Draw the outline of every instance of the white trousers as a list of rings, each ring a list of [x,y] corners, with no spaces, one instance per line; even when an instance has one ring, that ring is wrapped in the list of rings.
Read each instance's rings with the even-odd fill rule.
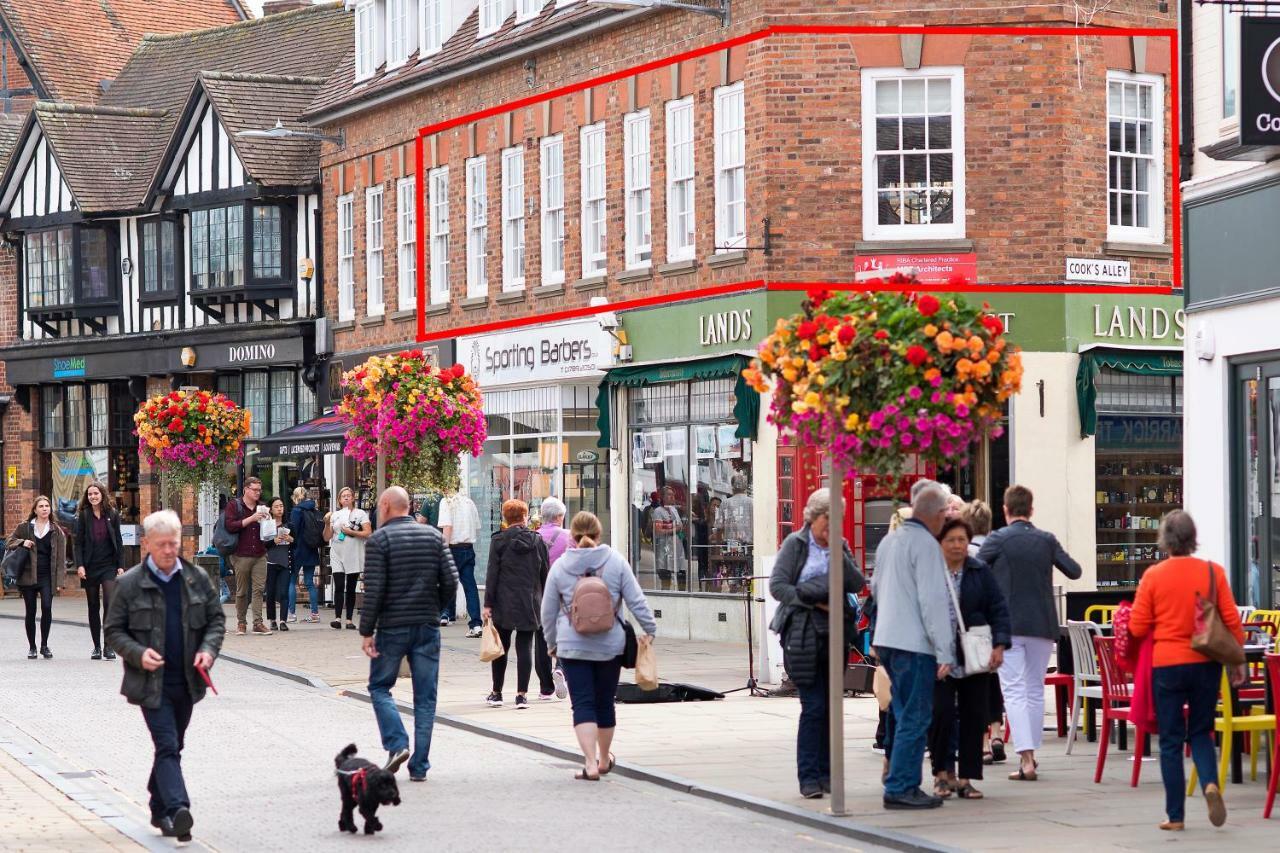
[[[998,671],[1007,715],[1012,732],[1014,751],[1019,752],[1040,749],[1043,739],[1046,670],[1053,650],[1053,641],[1045,638],[1014,635],[1012,639],[1012,647],[1005,651],[1003,662]]]

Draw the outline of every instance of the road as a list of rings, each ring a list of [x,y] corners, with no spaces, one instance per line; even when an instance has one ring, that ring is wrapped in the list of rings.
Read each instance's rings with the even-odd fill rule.
[[[872,850],[879,848],[642,782],[614,777],[597,784],[574,781],[572,763],[484,737],[437,725],[429,781],[418,786],[401,777],[402,806],[379,812],[386,829],[372,842],[387,850],[421,850],[426,840],[433,849],[467,851],[497,848],[633,851],[651,852],[692,847],[708,851],[739,851],[747,844],[753,851]],[[208,697],[196,707],[183,760],[195,821],[195,840],[211,849],[225,851],[345,850],[366,839],[349,839],[336,830],[339,804],[331,759],[344,744],[354,741],[369,758],[382,757],[374,716],[367,705],[223,661],[213,672],[221,695]],[[152,749],[140,712],[118,695],[121,664],[88,660],[82,630],[56,625],[51,641],[55,659],[26,661],[21,622],[0,618],[0,719],[71,767],[92,772],[137,808],[136,816],[145,823],[146,782]]]

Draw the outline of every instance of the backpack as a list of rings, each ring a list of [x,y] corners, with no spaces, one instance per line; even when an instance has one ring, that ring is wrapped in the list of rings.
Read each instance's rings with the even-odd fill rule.
[[[576,581],[569,606],[566,610],[571,625],[578,634],[585,635],[602,634],[612,629],[616,615],[611,594],[604,580],[595,574],[602,566],[588,572]]]
[[[233,556],[239,545],[239,534],[229,531],[226,525],[226,514],[225,509],[219,514],[212,533],[212,545],[218,554],[224,558],[229,558]]]
[[[302,509],[302,524],[301,539],[306,546],[318,552],[324,543],[323,534],[324,522],[322,517],[317,509]]]

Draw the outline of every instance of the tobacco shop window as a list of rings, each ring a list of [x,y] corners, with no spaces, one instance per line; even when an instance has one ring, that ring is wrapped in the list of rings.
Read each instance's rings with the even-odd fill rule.
[[[178,225],[173,219],[154,218],[142,221],[140,225],[142,293],[144,297],[175,294],[178,286],[178,261],[177,257]]]
[[[1163,80],[1159,76],[1113,71],[1108,73],[1107,88],[1108,154],[1108,240],[1164,243],[1162,138],[1163,134]]]

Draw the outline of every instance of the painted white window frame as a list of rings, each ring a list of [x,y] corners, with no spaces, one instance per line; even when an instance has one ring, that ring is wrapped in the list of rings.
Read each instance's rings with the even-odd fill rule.
[[[417,18],[419,0],[385,0],[387,70],[389,71],[403,66],[411,55],[418,49],[418,40],[419,34]]]
[[[1225,6],[1221,10],[1222,46],[1220,53],[1220,68],[1222,76],[1220,91],[1220,112],[1222,124],[1238,124],[1241,94],[1240,77],[1241,30],[1240,15],[1230,8]],[[1234,101],[1231,109],[1228,113],[1227,100],[1229,92]],[[1265,11],[1258,14],[1265,15]]]
[[[693,259],[696,255],[697,242],[696,207],[696,152],[695,147],[696,129],[693,97],[689,96],[667,102],[665,106],[667,225],[667,262],[675,262]]]
[[[938,66],[918,69],[890,68],[871,68],[862,70],[862,173],[865,178],[862,196],[863,240],[961,239],[965,237],[966,182],[965,177],[965,137],[964,68],[959,66]],[[952,223],[878,224],[879,174],[877,167],[877,136],[876,83],[881,80],[896,79],[905,80],[918,78],[946,78],[950,80],[951,145],[949,149],[935,149],[939,153],[949,151],[952,157]],[[920,154],[930,153],[929,149],[919,149]]]
[[[607,231],[606,146],[607,141],[605,123],[602,121],[582,128],[580,132],[581,236],[582,276],[588,278],[605,274],[607,270]]]
[[[446,39],[446,30],[449,11],[449,0],[421,0],[418,13],[419,29],[419,57],[425,57],[440,51]]]
[[[546,0],[515,0],[516,12],[516,23],[522,23],[538,17],[545,5]]]
[[[403,311],[416,309],[417,301],[417,247],[415,194],[416,190],[416,179],[412,176],[398,180],[396,187],[397,203],[397,294],[398,310]]]
[[[355,81],[359,82],[375,75],[378,69],[385,61],[385,32],[383,20],[384,4],[375,0],[361,0],[356,4],[354,16],[355,62]]]
[[[498,31],[512,12],[512,0],[479,0],[478,25],[477,39],[484,38]]]
[[[430,235],[430,278],[429,300],[430,304],[443,304],[449,302],[450,295],[449,276],[450,223],[449,170],[447,166],[440,166],[428,172],[428,196]]]
[[[561,284],[565,281],[565,207],[564,152],[563,135],[557,134],[540,140],[541,282],[543,286]]]
[[[1164,216],[1164,80],[1163,76],[1122,71],[1108,71],[1106,90],[1106,132],[1108,159],[1107,168],[1107,241],[1163,245],[1165,241]],[[1146,226],[1113,224],[1112,195],[1122,195],[1126,192],[1113,186],[1112,170],[1125,167],[1112,161],[1118,157],[1133,162],[1132,190],[1134,219],[1137,220],[1138,179],[1145,163],[1148,205]],[[1139,152],[1114,152],[1111,147],[1110,128],[1113,119],[1136,122],[1135,139],[1138,143]],[[1131,116],[1124,102],[1123,92],[1130,87],[1150,87],[1150,117]],[[1141,123],[1149,123],[1151,129],[1150,154],[1141,153]],[[1114,84],[1122,87],[1121,114],[1114,113],[1111,92]]]
[[[338,288],[338,318],[340,322],[354,320],[354,193],[349,193],[338,197],[336,208],[337,226]]]
[[[526,280],[524,186],[524,152],[522,147],[517,146],[503,150],[501,157],[502,228],[503,234],[503,291],[516,291],[524,288]]]
[[[624,115],[624,135],[625,261],[627,269],[649,268],[652,264],[652,204],[651,181],[652,169],[651,146],[651,118],[648,108]]]
[[[487,163],[484,155],[466,160],[467,238],[467,298],[487,297],[488,287],[486,263],[487,223]]]
[[[366,258],[366,308],[368,316],[379,316],[385,312],[384,283],[385,258],[384,251],[385,221],[385,195],[382,185],[366,188],[365,198],[366,226],[365,238]]]
[[[715,214],[716,252],[737,251],[746,245],[746,189],[745,96],[742,81],[714,91]]]

